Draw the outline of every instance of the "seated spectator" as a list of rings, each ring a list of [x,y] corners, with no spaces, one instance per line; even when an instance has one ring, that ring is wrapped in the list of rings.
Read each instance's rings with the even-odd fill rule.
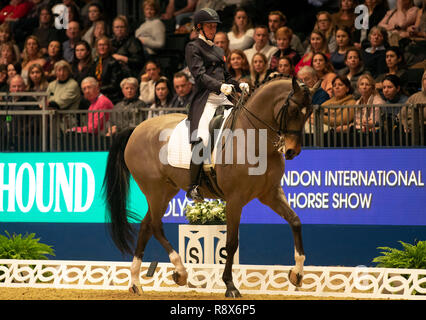
[[[90,103],[89,111],[106,110],[113,109],[114,105],[106,96],[101,93],[98,81],[92,77],[88,77],[83,79],[81,84],[81,88],[84,94],[84,98],[87,99]],[[88,112],[87,123],[89,123],[85,126],[72,127],[71,131],[81,133],[90,133],[97,134],[101,132],[105,129],[105,124],[109,119],[110,114],[102,112]]]
[[[368,43],[368,34],[371,28],[378,25],[385,15],[389,8],[388,4],[386,0],[365,0],[364,3],[368,9],[368,28],[364,27],[360,29],[356,29],[353,35],[354,44],[358,49],[362,48],[364,42],[367,41]]]
[[[25,17],[30,11],[34,4],[30,1],[24,0],[11,0],[9,4],[9,5],[4,6],[0,11],[0,23],[9,22],[15,22],[21,18]]]
[[[225,56],[226,57],[228,56],[230,52],[229,45],[229,40],[227,34],[223,32],[217,32],[214,37],[213,43],[218,47],[222,48],[224,50]]]
[[[166,31],[164,23],[159,19],[160,9],[157,0],[143,0],[143,9],[145,20],[139,27],[135,32],[135,36],[142,44],[145,51],[147,55],[154,55],[156,50],[164,47],[166,39]]]
[[[276,35],[276,31],[282,27],[286,27],[287,21],[287,17],[280,11],[271,11],[268,16],[269,38],[271,45],[277,45]],[[290,47],[297,52],[299,56],[304,55],[305,49],[302,44],[299,38],[296,34],[292,33],[292,35],[290,43]]]
[[[15,55],[20,62],[21,58],[20,50],[17,44],[16,44],[11,31],[10,24],[8,23],[4,23],[0,25],[0,45],[4,43],[11,42],[13,43],[14,51],[15,51]]]
[[[17,63],[13,64],[8,64],[7,67],[7,80],[9,84],[10,80],[11,79],[16,75],[18,74],[19,76],[21,73],[21,68],[22,68],[20,63]]]
[[[268,44],[269,40],[269,35],[267,26],[257,26],[254,30],[254,35],[253,37],[255,42],[252,48],[244,50],[244,54],[245,53],[249,62],[250,66],[253,59],[255,53],[260,53],[264,54],[267,60],[266,68],[269,68],[270,61],[273,55],[279,49],[276,47]]]
[[[331,90],[332,86],[332,82],[336,75],[333,67],[329,60],[325,54],[321,52],[316,52],[313,56],[311,65],[315,71],[320,80],[322,80],[321,85],[322,89],[326,91]]]
[[[121,89],[119,91],[119,85],[123,77],[122,68],[121,64],[112,56],[111,51],[111,42],[109,38],[105,36],[103,36],[98,39],[96,46],[97,52],[97,56],[95,62],[95,77],[99,83],[101,93],[103,94],[114,103],[116,103],[122,99]]]
[[[90,45],[86,41],[82,40],[75,44],[75,56],[73,60],[72,67],[73,77],[77,82],[80,88],[82,80],[90,76],[94,76],[95,72],[95,65],[92,58]]]
[[[309,37],[309,41],[310,45],[309,45],[307,53],[303,56],[297,64],[296,63],[295,69],[296,75],[300,69],[304,66],[309,65],[307,66],[311,65],[312,59],[314,52],[322,52],[326,54],[328,58],[330,58],[330,54],[329,53],[328,48],[324,34],[318,30],[313,30],[315,31],[312,31]]]
[[[39,43],[37,37],[31,35],[26,39],[22,55],[22,69],[21,74],[26,82],[28,78],[28,73],[29,67],[33,64],[39,64],[43,67],[47,61],[43,57]]]
[[[379,76],[375,79],[376,83],[376,89],[382,90],[382,82],[384,78],[387,74],[392,74],[397,75],[400,79],[406,71],[404,57],[402,53],[398,47],[389,47],[386,51],[386,61],[387,71]],[[404,87],[404,85],[401,86]]]
[[[189,78],[187,74],[183,72],[177,72],[173,77],[173,83],[175,94],[170,102],[170,106],[174,108],[185,108],[189,110],[190,105],[192,102],[194,95],[193,85],[189,80]]]
[[[25,92],[26,90],[26,85],[24,79],[18,74],[17,74],[10,79],[9,88],[9,92],[12,93]],[[13,105],[15,104],[8,106],[12,110],[39,110],[38,106],[34,104],[24,105]],[[32,101],[32,102],[36,101],[33,97],[29,96],[9,96],[10,102],[23,102]]]
[[[170,83],[167,78],[161,77],[155,84],[155,95],[154,102],[151,106],[152,109],[161,108],[166,108],[174,106],[172,101],[173,97],[171,88]],[[165,113],[165,111],[149,111],[148,118],[152,118],[152,117],[161,115]]]
[[[59,30],[54,27],[54,22],[53,15],[49,6],[44,6],[40,9],[39,22],[39,26],[31,33],[39,39],[39,41],[42,53],[45,54],[47,53],[48,46],[50,42],[55,40],[58,41],[62,40]]]
[[[74,56],[75,44],[81,40],[81,34],[80,25],[78,21],[70,21],[66,30],[66,33],[67,39],[63,44],[63,54],[64,58],[68,63],[72,63],[73,61]]]
[[[409,37],[409,32],[408,28],[415,24],[419,8],[413,5],[413,0],[397,0],[396,9],[390,10],[386,13],[385,17],[381,20],[378,26],[382,27],[388,32],[388,36],[390,44],[394,46],[398,46],[398,41],[402,38]]]
[[[92,36],[90,37],[90,41],[87,41],[91,48],[92,56],[93,59],[95,59],[97,55],[96,47],[96,43],[100,37],[104,36],[108,36],[108,27],[105,20],[99,20],[95,22],[94,23],[94,27]]]
[[[38,64],[33,64],[29,69],[27,91],[34,92],[46,92],[48,85],[48,81],[47,81],[42,67]]]
[[[231,74],[233,79],[240,82],[250,82],[250,67],[246,56],[243,51],[238,49],[233,49],[228,57],[226,61],[229,73]]]
[[[270,66],[270,69],[274,71],[278,68],[278,61],[281,57],[288,56],[292,61],[292,65],[296,65],[300,60],[300,55],[293,49],[290,46],[291,41],[293,34],[292,30],[286,27],[282,27],[277,30],[275,34],[278,51],[272,55]]]
[[[49,43],[47,50],[47,55],[46,62],[43,68],[46,78],[48,82],[53,81],[56,77],[54,73],[54,67],[55,63],[59,61],[64,59],[63,56],[62,46],[60,42],[56,40],[54,40]]]
[[[88,7],[87,24],[84,29],[86,29],[81,33],[83,34],[82,39],[83,40],[84,40],[93,46],[95,44],[94,39],[94,34],[93,36],[95,24],[98,21],[104,20],[104,14],[103,5],[97,1],[93,1],[89,3]]]
[[[370,46],[364,49],[362,53],[365,69],[370,72],[373,77],[376,77],[382,73],[386,72],[386,61],[385,56],[387,44],[387,34],[386,30],[381,27],[375,27],[371,28],[369,35]]]
[[[9,87],[7,75],[7,65],[3,64],[0,64],[0,92],[7,92]],[[1,101],[4,98],[0,98]]]
[[[403,104],[407,102],[408,97],[401,92],[400,80],[398,76],[391,74],[385,75],[382,85],[382,90],[383,96],[385,103],[390,104]],[[388,107],[384,108],[383,112],[385,116],[389,120],[389,123],[394,122],[397,118],[397,116],[401,109],[400,107]]]
[[[357,4],[355,0],[340,0],[339,3],[339,11],[333,14],[332,15],[332,21],[335,26],[340,25],[344,25],[348,27],[352,30],[354,30],[354,22],[356,17],[355,14],[355,7]]]
[[[293,76],[295,76],[294,67],[294,63],[293,65],[292,59],[287,56],[286,56],[279,58],[278,62],[277,71],[278,73]]]
[[[152,104],[154,101],[155,91],[154,86],[155,88],[155,82],[159,80],[161,75],[161,70],[160,65],[156,62],[151,60],[146,63],[141,77],[140,88],[140,94],[139,99],[143,101],[148,105]]]
[[[241,7],[236,9],[231,30],[227,34],[229,41],[229,49],[232,50],[236,49],[243,50],[249,49],[253,45],[254,41],[253,37],[254,31],[250,18],[247,13],[247,11]]]
[[[250,75],[252,87],[255,87],[261,84],[263,80],[267,78],[271,73],[271,71],[268,67],[268,62],[267,57],[262,53],[258,52],[253,55],[252,62],[250,68]]]
[[[351,32],[349,28],[342,26],[338,26],[336,29],[336,39],[337,49],[331,53],[331,57],[330,60],[336,72],[338,72],[346,67],[344,60],[345,55],[347,50],[352,46]]]
[[[112,56],[121,64],[124,69],[128,70],[129,74],[133,75],[137,75],[142,68],[145,62],[143,47],[140,41],[135,38],[134,36],[129,34],[129,27],[128,22],[126,16],[120,15],[114,19],[113,24],[113,35],[111,42]]]
[[[16,56],[14,48],[14,44],[11,42],[7,42],[0,45],[0,63],[5,65],[17,63],[19,62],[19,60]]]
[[[72,70],[70,64],[63,59],[55,64],[54,68],[56,76],[56,80],[50,82],[47,89],[48,99],[48,107],[52,109],[67,110],[77,110],[79,107],[81,95],[80,94],[80,90],[76,81],[72,77]]]
[[[354,92],[354,96],[357,100],[359,98],[359,94],[357,90],[357,82],[360,76],[366,73],[370,74],[371,73],[365,70],[360,51],[354,47],[348,49],[345,55],[345,62],[346,68],[342,69],[339,74],[344,76],[350,81],[352,88]]]
[[[135,127],[144,120],[143,113],[140,109],[146,107],[146,104],[141,100],[139,100],[138,95],[139,84],[137,79],[133,77],[129,77],[122,80],[120,85],[124,98],[114,106],[113,110],[116,111],[112,115],[110,120],[111,124],[111,127],[108,133],[111,135],[126,128],[131,127]]]
[[[369,132],[378,130],[378,128],[380,121],[380,107],[374,105],[381,105],[385,104],[385,102],[380,95],[376,90],[375,86],[375,82],[373,78],[370,74],[364,74],[359,77],[357,84],[358,88],[358,92],[360,93],[360,98],[356,101],[356,105],[368,105],[356,110],[355,115],[355,122],[354,120],[355,129],[362,132]]]
[[[296,77],[305,84],[311,89],[316,88],[312,97],[312,105],[320,105],[326,101],[329,100],[332,94],[331,89],[329,94],[324,90],[320,86],[321,81],[318,77],[314,69],[310,65],[302,67]],[[312,115],[312,120],[314,119]]]
[[[334,52],[338,49],[336,39],[335,33],[336,31],[336,26],[332,21],[332,17],[330,13],[326,11],[321,11],[317,13],[316,18],[316,23],[314,27],[314,30],[318,30],[322,32],[322,33],[325,37],[329,52]]]
[[[414,25],[407,26],[407,30],[409,34],[409,37],[413,40],[417,40],[424,41],[426,38],[426,1],[424,0],[423,0],[421,8],[418,11]]]
[[[349,126],[354,120],[354,112],[353,108],[325,108],[328,106],[334,106],[355,105],[356,102],[352,95],[353,90],[349,81],[346,77],[342,76],[336,76],[332,82],[332,96],[330,100],[328,100],[322,104],[324,111],[323,121],[324,125],[324,133],[331,129],[337,130],[335,132],[348,132]]]
[[[423,112],[423,124],[420,122],[419,125],[422,126],[426,126],[426,69],[422,77],[422,82],[421,91],[414,94],[409,97],[406,102],[407,105],[416,104],[424,104],[419,108],[419,112]],[[405,132],[412,132],[413,114],[413,109],[409,107],[403,107],[400,112],[399,119],[401,119]],[[421,119],[421,114],[418,114],[419,122]]]
[[[181,1],[175,0],[169,0],[165,12],[161,16],[161,20],[170,20],[174,18],[176,25],[176,30],[181,26],[192,19],[189,18],[193,15],[197,2],[197,0],[185,0]]]

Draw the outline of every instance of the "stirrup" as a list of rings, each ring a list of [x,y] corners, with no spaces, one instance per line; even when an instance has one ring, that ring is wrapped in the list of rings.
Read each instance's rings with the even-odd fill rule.
[[[199,186],[198,185],[194,185],[192,186],[191,186],[186,195],[187,198],[192,200],[195,202],[202,202],[204,201],[204,197],[201,194],[199,190]]]

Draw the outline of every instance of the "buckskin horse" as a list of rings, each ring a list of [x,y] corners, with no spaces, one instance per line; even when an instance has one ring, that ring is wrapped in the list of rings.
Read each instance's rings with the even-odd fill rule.
[[[246,131],[255,129],[256,133],[262,129],[267,132],[266,145],[267,167],[263,175],[248,175],[248,169],[255,165],[237,163],[235,151],[233,164],[215,164],[217,183],[226,202],[226,221],[227,229],[226,248],[227,256],[222,278],[226,286],[225,297],[241,297],[240,293],[233,283],[232,270],[233,259],[238,245],[238,233],[242,209],[247,203],[256,198],[286,220],[290,226],[294,237],[295,257],[295,265],[288,274],[289,281],[296,286],[301,286],[305,256],[302,242],[301,223],[299,218],[289,205],[280,183],[284,170],[283,152],[286,160],[291,160],[301,152],[301,138],[304,124],[312,112],[311,95],[308,88],[291,77],[279,76],[265,82],[248,95],[244,104],[234,107],[224,126]],[[126,129],[115,137],[109,152],[104,180],[104,186],[112,239],[119,249],[132,255],[130,292],[139,294],[141,264],[145,247],[153,234],[167,252],[175,268],[172,278],[179,285],[186,285],[188,275],[180,257],[166,238],[163,230],[162,219],[170,200],[182,189],[187,190],[190,181],[189,170],[170,166],[161,162],[159,158],[160,149],[169,141],[161,141],[160,135],[163,130],[174,128],[187,116],[175,113],[163,115],[145,120],[133,129]],[[134,236],[131,223],[127,219],[133,215],[125,209],[131,174],[148,201],[148,210],[141,223],[136,246],[133,251]],[[201,192],[205,198],[219,198],[208,188],[201,184]],[[260,141],[258,132],[255,140]]]

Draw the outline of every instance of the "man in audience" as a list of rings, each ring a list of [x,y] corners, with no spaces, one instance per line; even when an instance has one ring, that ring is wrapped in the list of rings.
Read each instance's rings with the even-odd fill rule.
[[[185,108],[189,109],[189,107],[193,99],[194,91],[192,90],[193,86],[189,79],[188,75],[183,72],[179,72],[174,75],[173,80],[173,85],[176,93],[171,102],[171,107],[176,108]]]
[[[253,37],[255,41],[253,47],[245,50],[244,51],[247,57],[248,61],[251,67],[252,59],[255,53],[260,52],[264,54],[268,60],[268,69],[269,65],[272,55],[279,49],[275,46],[269,45],[269,35],[268,28],[263,25],[256,27],[255,28]]]
[[[229,57],[228,56],[230,52],[229,45],[229,40],[227,34],[224,32],[217,32],[215,35],[214,40],[215,41],[213,41],[215,45],[223,49],[225,53],[225,57]]]
[[[76,21],[72,21],[68,23],[68,28],[66,31],[66,35],[68,39],[63,44],[63,56],[67,62],[72,63],[74,58],[75,43],[76,44],[81,39],[81,35],[80,24]]]

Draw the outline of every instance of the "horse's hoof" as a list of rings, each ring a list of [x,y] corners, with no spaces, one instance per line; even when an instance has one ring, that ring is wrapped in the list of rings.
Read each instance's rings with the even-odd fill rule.
[[[297,287],[301,287],[303,278],[303,273],[293,273],[291,269],[288,274],[288,276],[290,283]]]
[[[230,298],[238,298],[242,297],[240,293],[237,289],[228,289],[227,291],[226,289],[225,297]]]
[[[185,274],[183,275],[175,271],[174,271],[172,275],[172,280],[173,278],[174,282],[180,286],[182,286],[186,285],[187,281],[187,274]]]
[[[139,295],[140,296],[141,294],[139,288],[134,284],[130,287],[129,288],[129,292],[133,294]]]

